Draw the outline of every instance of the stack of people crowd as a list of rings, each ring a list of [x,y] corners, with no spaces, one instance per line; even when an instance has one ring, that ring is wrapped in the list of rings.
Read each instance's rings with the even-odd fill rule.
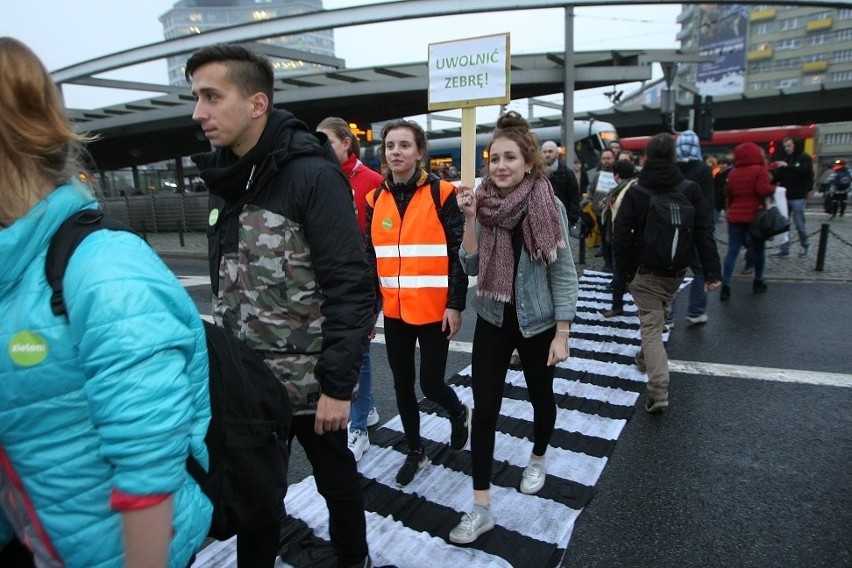
[[[496,120],[481,181],[475,188],[458,182],[458,169],[445,162],[432,174],[424,163],[429,146],[419,123],[403,119],[386,122],[381,133],[382,174],[361,163],[358,140],[342,117],[328,117],[313,129],[287,111],[273,108],[273,68],[266,58],[238,45],[214,45],[197,50],[186,63],[186,76],[196,100],[193,114],[213,148],[193,158],[211,195],[209,242],[215,323],[252,348],[286,388],[293,414],[287,446],[297,440],[304,450],[328,509],[328,532],[338,566],[372,566],[357,462],[370,450],[369,428],[380,420],[373,400],[370,341],[382,313],[387,356],[407,451],[396,466],[396,485],[406,488],[431,461],[420,432],[417,385],[450,425],[447,443],[454,452],[470,448],[472,504],[447,536],[450,543],[469,544],[496,526],[490,493],[496,431],[506,373],[516,352],[533,408],[533,446],[517,490],[531,496],[543,488],[556,417],[553,383],[556,366],[568,360],[579,287],[568,230],[588,217],[595,223],[605,270],[612,273],[612,303],[603,318],[624,316],[626,292],[632,293],[640,321],[641,347],[634,363],[648,378],[644,409],[656,414],[668,408],[669,369],[662,334],[672,327],[676,294],[689,271],[693,278],[686,311],[689,324],[707,323],[708,293],[721,287],[720,300],[731,301],[734,268],[742,247],[746,247],[755,293],[765,293],[764,243],[748,229],[778,185],[783,185],[803,256],[810,250],[803,208],[812,183],[810,159],[796,140],[784,141],[784,155],[769,159],[758,145],[747,143],[706,164],[695,132],[652,136],[639,162],[615,140],[591,177],[553,141],[539,141],[525,119],[511,110]],[[50,291],[43,272],[48,245],[58,226],[74,212],[97,208],[97,201],[76,179],[87,138],[73,130],[48,72],[33,52],[17,40],[0,37],[0,174],[4,180],[0,217],[2,340],[0,411],[0,559],[3,565],[189,567],[210,530],[211,501],[184,465],[190,456],[207,467],[205,436],[211,417],[204,333],[198,310],[177,280],[147,245],[130,232],[100,231],[78,248],[63,281],[68,318],[50,316]],[[467,307],[469,277],[478,279],[470,312],[475,321],[471,360],[473,406],[463,403],[445,380],[448,351]],[[264,522],[236,534],[239,566],[274,566],[284,506]],[[836,214],[843,217],[850,176],[842,161],[831,178]],[[668,243],[672,226],[660,209],[683,212],[669,258],[661,258],[658,243]],[[728,250],[722,264],[713,232],[723,210],[728,223]],[[790,241],[776,254],[790,255]]]

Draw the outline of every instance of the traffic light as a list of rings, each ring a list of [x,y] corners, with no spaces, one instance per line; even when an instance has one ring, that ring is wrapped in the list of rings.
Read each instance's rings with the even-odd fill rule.
[[[704,100],[699,102],[695,111],[695,130],[700,140],[711,140],[713,135],[714,123],[713,97],[709,95],[702,98]]]

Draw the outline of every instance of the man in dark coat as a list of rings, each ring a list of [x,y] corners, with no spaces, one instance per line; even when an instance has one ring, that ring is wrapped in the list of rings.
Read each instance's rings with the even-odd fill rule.
[[[663,270],[644,265],[641,253],[651,194],[675,191],[684,179],[675,162],[675,144],[670,134],[662,133],[651,138],[645,150],[647,161],[640,174],[637,187],[626,193],[619,209],[614,228],[613,245],[617,265],[624,270],[629,289],[639,310],[641,341],[641,348],[636,357],[637,368],[648,374],[647,398],[644,409],[649,412],[660,412],[668,408],[668,392],[669,374],[667,354],[662,339],[663,328],[672,300],[677,292],[685,274],[685,270]],[[721,265],[712,232],[710,216],[698,213],[705,210],[704,198],[698,184],[691,182],[684,185],[682,190],[695,210],[693,230],[695,248],[704,268],[706,291],[714,290],[721,285]]]
[[[580,194],[579,187],[576,177],[559,158],[559,148],[554,141],[545,141],[542,145],[542,152],[546,169],[555,194],[565,207],[569,223],[573,225],[580,218]]]
[[[773,172],[773,182],[785,188],[790,220],[794,223],[799,236],[801,246],[799,256],[806,256],[809,248],[809,244],[805,221],[805,208],[806,200],[812,190],[813,180],[813,166],[811,156],[804,151],[804,144],[802,140],[797,138],[788,137],[783,140],[783,154],[773,157],[774,160],[770,166]],[[780,257],[789,256],[791,240],[787,240],[773,256]]]

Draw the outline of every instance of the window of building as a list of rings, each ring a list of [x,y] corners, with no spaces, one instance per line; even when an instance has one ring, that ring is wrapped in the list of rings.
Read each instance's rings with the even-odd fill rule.
[[[767,81],[757,81],[749,83],[749,90],[767,90],[772,88],[771,82]]]
[[[800,28],[804,26],[803,18],[799,17],[794,17],[792,18],[788,18],[782,19],[778,21],[778,29],[781,31],[786,31]]]
[[[799,86],[799,79],[794,77],[785,78],[774,80],[773,87],[777,89],[793,88]]]
[[[776,43],[775,47],[777,50],[798,49],[803,46],[803,40],[800,38],[790,38],[788,39],[781,40]]]
[[[759,61],[750,63],[748,69],[749,73],[758,73],[771,71],[773,66],[771,61]]]
[[[836,41],[840,42],[843,41],[848,41],[852,40],[852,28],[848,28],[850,29],[838,30],[836,33]]]
[[[830,59],[830,55],[825,53],[820,53],[819,54],[815,54],[804,56],[804,63],[812,62],[821,61],[827,61]]]
[[[806,75],[803,79],[803,85],[822,85],[825,81],[825,74],[814,74],[810,75]]]
[[[815,21],[819,20],[828,19],[832,17],[832,11],[823,11],[821,12],[817,12],[806,16],[807,21]]]
[[[772,33],[775,29],[775,22],[763,22],[752,26],[751,31],[753,35],[758,36],[767,34]]]
[[[782,59],[777,60],[777,70],[785,70],[797,68],[801,65],[801,58],[797,57]]]
[[[852,61],[852,49],[845,50],[835,51],[831,59],[833,63],[840,63]]]
[[[828,133],[824,135],[824,144],[829,145],[846,145],[852,143],[852,132],[839,132],[835,133]]]
[[[829,82],[845,82],[852,81],[852,70],[847,70],[845,71],[832,72],[829,77]]]
[[[808,46],[823,45],[829,43],[830,39],[830,34],[826,32],[814,34],[808,37]]]
[[[845,9],[841,9],[837,11],[837,19],[840,20],[845,20],[852,19],[852,8],[849,8]]]

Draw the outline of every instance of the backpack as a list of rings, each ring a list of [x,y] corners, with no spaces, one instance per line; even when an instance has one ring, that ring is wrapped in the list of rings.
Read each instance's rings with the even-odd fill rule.
[[[696,209],[684,191],[692,181],[683,180],[671,190],[662,192],[653,192],[637,184],[634,186],[641,192],[649,196],[648,211],[645,221],[640,254],[640,265],[660,270],[677,272],[688,267],[694,254],[694,224],[696,217]]]
[[[287,490],[288,440],[292,414],[287,391],[258,354],[224,329],[204,320],[204,327],[208,353],[211,418],[205,439],[210,461],[208,472],[191,455],[187,460],[187,469],[213,504],[213,515],[209,535],[218,540],[225,540],[236,534],[250,530],[281,514],[283,500]],[[45,271],[52,292],[51,307],[55,315],[68,317],[63,297],[62,282],[70,258],[77,246],[91,233],[103,229],[130,231],[125,225],[97,210],[83,210],[69,217],[59,228],[51,240],[48,250]]]

